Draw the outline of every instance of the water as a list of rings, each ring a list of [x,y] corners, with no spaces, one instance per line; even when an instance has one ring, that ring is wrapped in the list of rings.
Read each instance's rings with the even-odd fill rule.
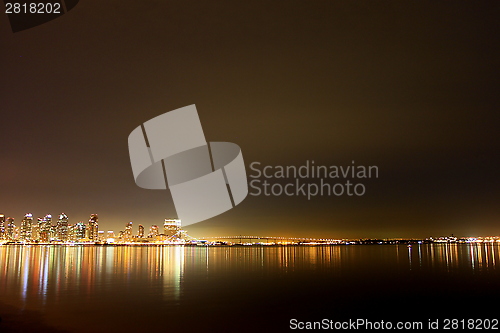
[[[287,331],[292,317],[306,322],[324,319],[342,320],[361,318],[376,320],[414,320],[425,321],[437,318],[498,318],[498,298],[500,294],[499,244],[442,244],[423,245],[408,247],[401,245],[274,246],[266,247],[99,246],[0,246],[0,301],[3,305],[0,309],[4,329],[25,323],[33,332],[54,329],[72,332],[105,331],[135,332],[144,330],[163,332],[186,329],[226,332],[264,330]]]

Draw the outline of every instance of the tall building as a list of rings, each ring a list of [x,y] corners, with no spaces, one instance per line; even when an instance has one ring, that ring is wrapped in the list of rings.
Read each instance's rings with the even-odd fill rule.
[[[20,229],[17,225],[16,227],[15,225],[13,235],[13,240],[19,240],[20,238]]]
[[[38,221],[33,221],[32,224],[32,231],[31,240],[36,241],[38,241],[40,238],[39,224]]]
[[[33,240],[40,241],[42,238],[42,233],[43,223],[43,218],[39,217],[37,219],[37,223],[34,223],[33,227],[32,228],[32,236]]]
[[[20,233],[20,239],[23,241],[28,241],[32,239],[32,237],[33,217],[31,213],[27,213],[21,222]]]
[[[131,221],[126,224],[125,230],[123,234],[123,238],[128,240],[132,238],[132,225],[133,225],[132,221]]]
[[[57,232],[56,238],[59,240],[63,241],[67,241],[68,239],[68,218],[66,214],[62,213],[61,213],[57,222],[57,227],[56,234]]]
[[[15,227],[14,218],[8,217],[7,216],[5,223],[5,231],[6,235],[5,239],[12,240],[14,240],[15,236],[14,231]]]
[[[164,234],[168,237],[172,237],[170,238],[176,237],[181,228],[181,220],[179,219],[165,219],[164,224]]]
[[[57,225],[51,225],[49,229],[49,241],[55,240],[59,239],[57,237]]]
[[[139,223],[138,230],[138,238],[144,238],[144,226],[140,224]]]
[[[5,239],[5,216],[4,214],[0,214],[0,240]]]
[[[159,235],[159,229],[157,225],[152,225],[150,229],[149,237],[153,237],[153,238]]]
[[[68,224],[68,233],[67,240],[70,241],[76,241],[76,225],[74,225]]]
[[[53,229],[52,228],[52,215],[48,214],[42,219],[38,218],[39,226],[39,239],[43,242],[49,242],[52,236]]]
[[[97,241],[98,239],[98,218],[97,214],[92,214],[90,217],[88,225],[88,238],[92,241]]]
[[[82,220],[81,222],[76,223],[74,227],[75,240],[78,240],[86,238],[86,227]]]

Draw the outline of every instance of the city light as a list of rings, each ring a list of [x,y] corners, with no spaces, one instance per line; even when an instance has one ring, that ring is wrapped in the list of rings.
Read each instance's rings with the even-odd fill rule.
[[[409,247],[413,244],[463,244],[467,243],[488,244],[500,243],[500,236],[470,237],[443,236],[418,239],[343,239],[299,237],[245,235],[194,238],[188,235],[186,231],[182,229],[182,223],[180,219],[170,218],[164,219],[162,231],[157,225],[151,225],[148,234],[144,233],[146,229],[141,223],[137,227],[137,232],[134,232],[134,224],[132,220],[125,224],[123,229],[116,234],[113,230],[99,230],[99,220],[97,214],[91,214],[88,223],[81,221],[70,225],[68,216],[64,213],[59,214],[57,222],[53,224],[51,213],[39,218],[35,221],[32,213],[26,213],[18,227],[13,218],[0,213],[0,245],[16,244],[21,245],[33,245],[37,244],[50,245],[128,245],[187,245],[210,246],[274,246],[297,245],[313,246],[328,245],[363,245],[367,244],[390,245],[405,244]]]

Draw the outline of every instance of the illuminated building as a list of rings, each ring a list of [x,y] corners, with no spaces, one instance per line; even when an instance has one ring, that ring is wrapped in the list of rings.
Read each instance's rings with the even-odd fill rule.
[[[156,236],[155,239],[157,241],[165,241],[169,240],[167,236],[163,234],[160,234]]]
[[[52,215],[48,214],[42,219],[38,218],[39,228],[39,239],[43,242],[47,242],[50,240],[52,231]]]
[[[32,231],[31,240],[34,241],[38,241],[40,237],[39,226],[39,224],[35,222],[34,224],[32,221]]]
[[[6,237],[5,238],[9,240],[14,240],[14,231],[15,227],[14,218],[8,217],[7,218],[5,222],[6,226],[5,233],[6,233]]]
[[[63,241],[67,241],[68,239],[68,218],[66,214],[62,213],[61,213],[57,222],[57,229],[56,234],[57,232],[56,238],[59,240]]]
[[[179,219],[165,219],[164,224],[164,233],[167,237],[171,237],[172,238],[176,236],[180,230],[181,228],[181,220]]]
[[[31,213],[27,213],[21,222],[20,236],[20,240],[27,241],[32,239],[32,232],[33,218]]]
[[[132,238],[132,221],[131,221],[126,224],[125,230],[123,234],[123,238],[129,240]]]
[[[97,236],[98,241],[105,241],[105,236],[106,236],[104,231],[100,230],[98,232],[98,238]]]
[[[185,240],[188,240],[189,238],[188,233],[187,235],[187,231],[183,230],[179,230],[178,235],[177,233],[177,238]]]
[[[76,241],[76,225],[72,225],[68,224],[68,235],[67,240],[70,241]]]
[[[81,222],[76,223],[74,227],[75,240],[78,240],[86,238],[86,227],[82,220]]]
[[[0,240],[5,239],[5,216],[4,214],[0,214]]]
[[[56,240],[57,240],[57,225],[52,225],[51,223],[49,230],[49,241]]]
[[[13,236],[13,240],[19,240],[20,238],[20,228],[17,226],[14,227]]]
[[[138,238],[144,238],[144,226],[140,224],[139,223],[138,230]]]
[[[37,223],[34,223],[32,227],[32,239],[37,241],[41,240],[41,233],[42,231],[43,219],[40,217],[37,218]]]
[[[150,229],[149,237],[153,237],[153,238],[159,235],[159,229],[157,225],[152,225]]]
[[[97,214],[92,214],[90,217],[88,225],[88,239],[92,241],[97,241],[98,235],[98,218]]]

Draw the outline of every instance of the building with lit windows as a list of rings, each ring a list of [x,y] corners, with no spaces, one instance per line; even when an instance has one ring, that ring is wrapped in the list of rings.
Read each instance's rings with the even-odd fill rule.
[[[72,242],[76,241],[76,230],[75,225],[68,224],[68,232],[67,241],[71,241]]]
[[[17,225],[16,227],[15,225],[13,235],[13,240],[14,240],[18,241],[20,238],[20,229]]]
[[[32,230],[32,239],[37,241],[41,240],[41,235],[43,220],[41,217],[38,217],[36,223],[33,223]]]
[[[58,239],[57,234],[57,225],[51,225],[49,229],[49,241],[56,240]]]
[[[97,214],[92,214],[90,217],[88,225],[88,239],[92,241],[97,241],[98,239],[98,218]]]
[[[43,242],[48,242],[52,236],[53,229],[52,228],[52,216],[48,213],[43,219],[39,218],[38,217],[39,231],[39,240]]]
[[[178,237],[177,236],[177,235],[181,229],[181,220],[179,219],[165,219],[164,224],[164,235],[170,238]]]
[[[131,240],[132,238],[132,229],[133,225],[132,221],[131,221],[127,223],[125,229],[123,233],[123,238],[126,240]]]
[[[37,221],[33,221],[32,224],[32,229],[31,240],[36,241],[38,241],[40,237],[39,226]]]
[[[159,235],[159,229],[157,225],[152,225],[150,229],[150,232],[148,236],[153,238]]]
[[[74,227],[74,231],[75,239],[77,242],[78,240],[86,238],[86,226],[83,221],[79,221],[81,222],[76,223]]]
[[[32,239],[32,235],[33,217],[31,213],[27,213],[21,222],[20,231],[20,240],[24,241],[28,241]]]
[[[0,214],[0,240],[6,239],[5,238],[5,216],[4,214]]]
[[[57,232],[56,238],[59,240],[63,241],[67,241],[68,239],[68,218],[66,214],[62,213],[61,213],[57,222],[57,227],[56,234]]]
[[[138,230],[138,238],[144,238],[144,226],[140,224],[139,223]]]
[[[10,240],[14,240],[15,232],[15,227],[14,218],[8,217],[7,217],[5,221],[5,232],[6,236],[5,239]]]

